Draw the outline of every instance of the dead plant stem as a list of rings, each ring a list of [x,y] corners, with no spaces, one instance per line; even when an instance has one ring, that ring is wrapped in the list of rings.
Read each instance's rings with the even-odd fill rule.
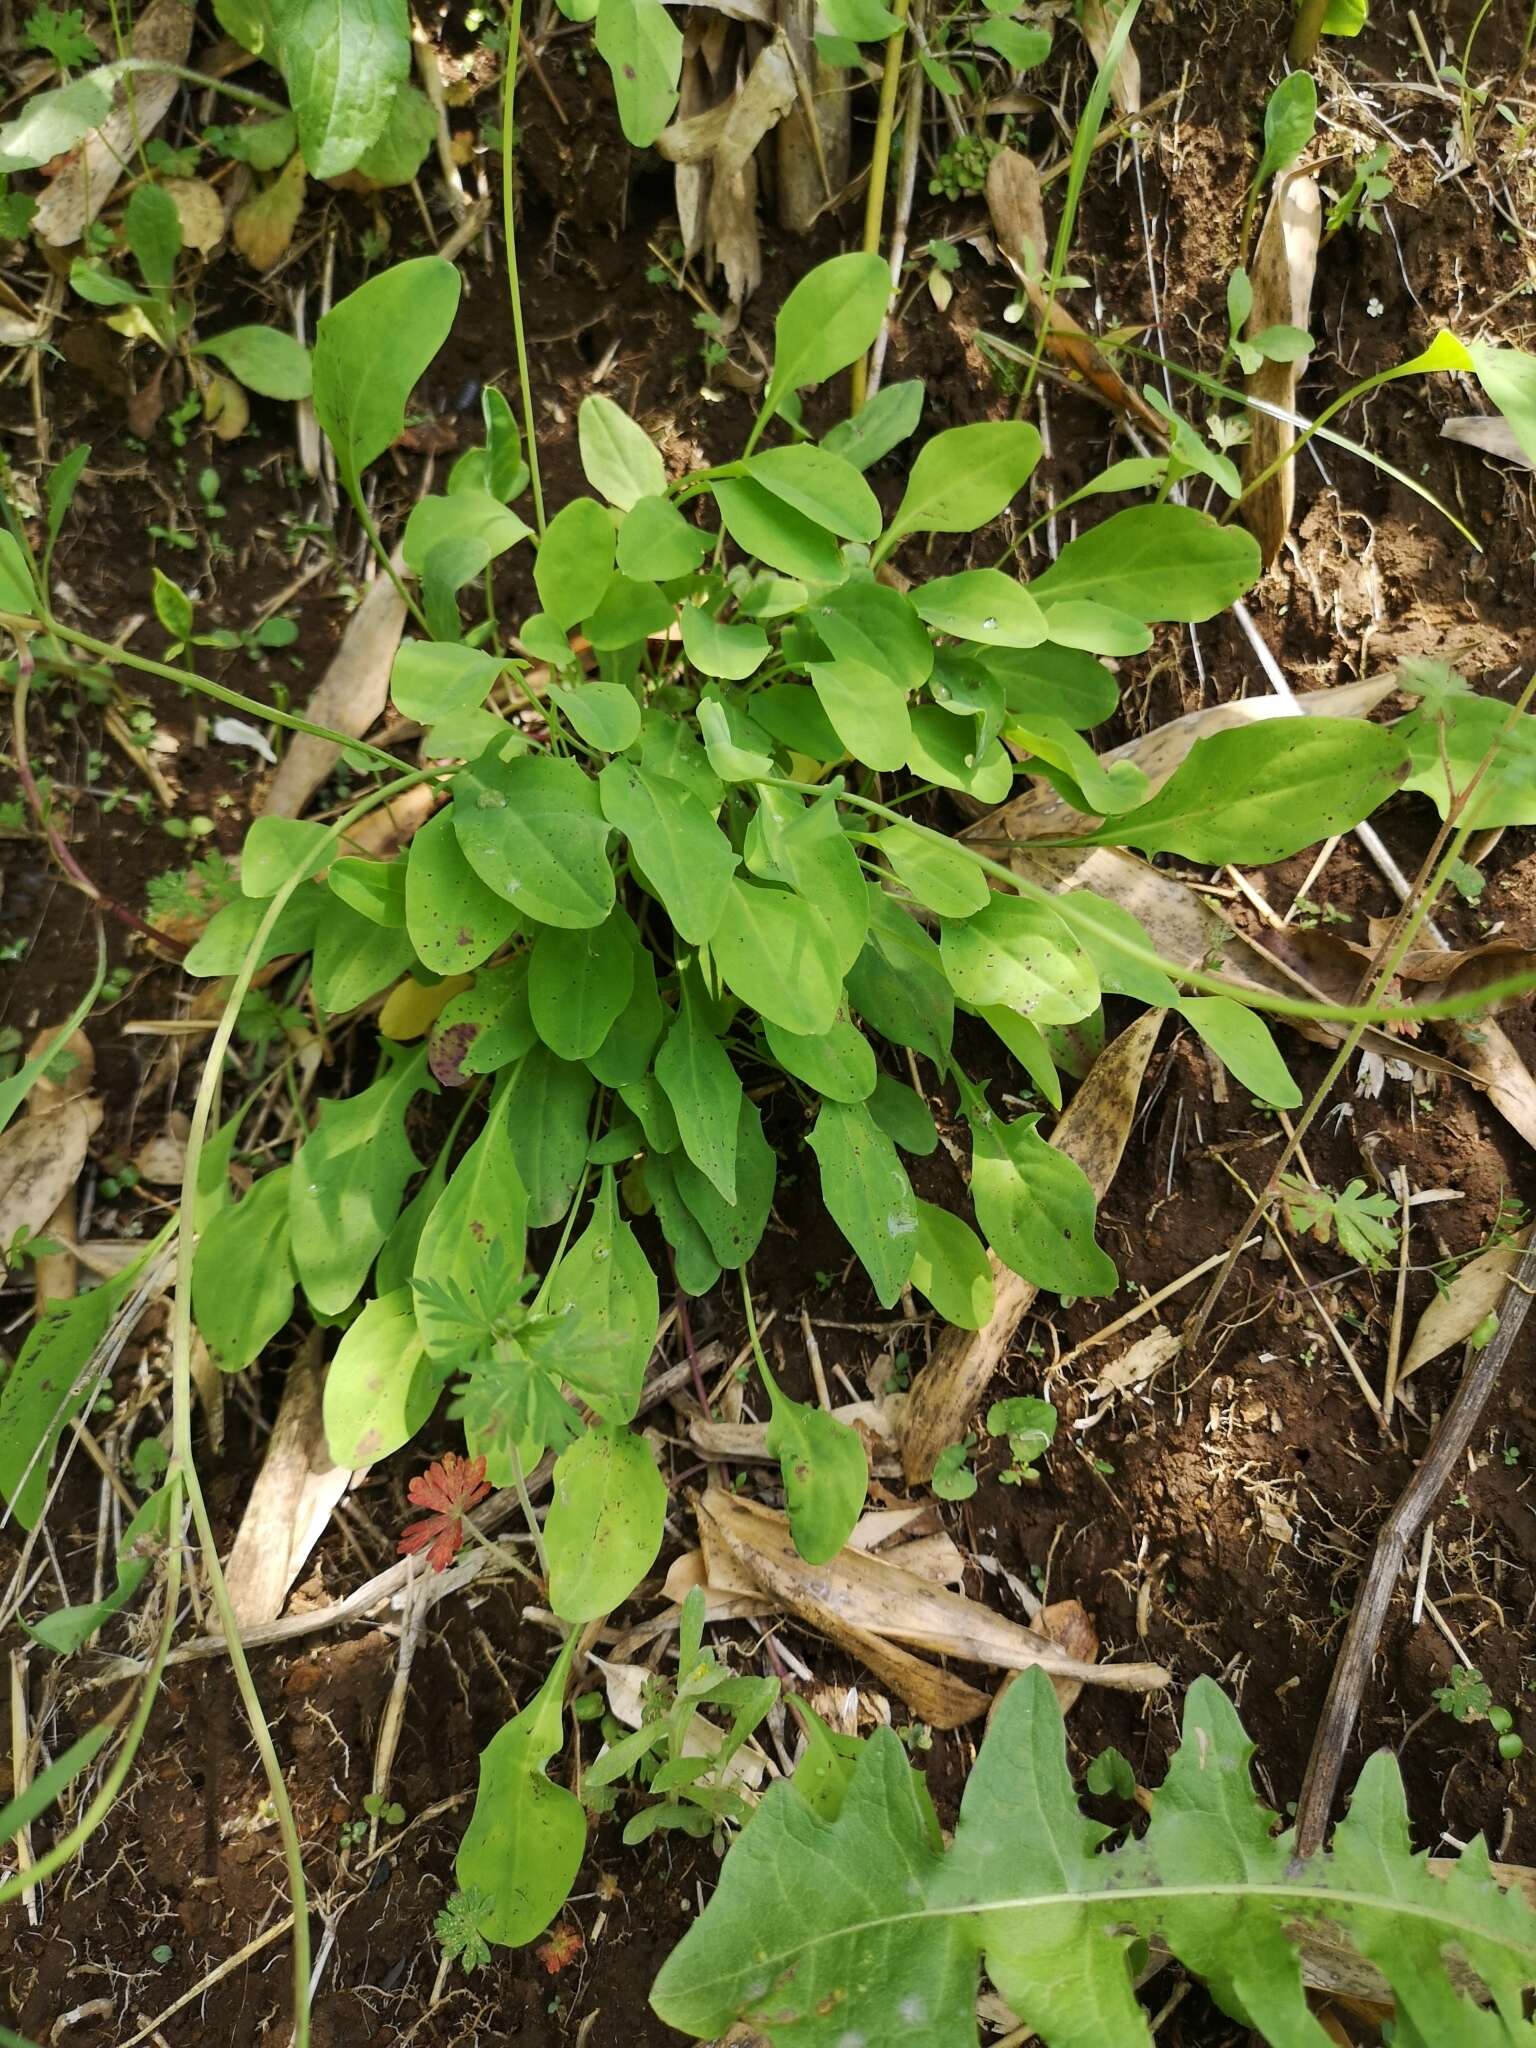
[[[1407,1551],[1470,1441],[1529,1310],[1536,1276],[1536,1244],[1527,1246],[1504,1299],[1508,1304],[1492,1340],[1479,1353],[1468,1347],[1461,1385],[1418,1467],[1381,1530],[1338,1655],[1306,1771],[1296,1815],[1296,1854],[1305,1858],[1321,1846],[1346,1751],[1398,1577]]]

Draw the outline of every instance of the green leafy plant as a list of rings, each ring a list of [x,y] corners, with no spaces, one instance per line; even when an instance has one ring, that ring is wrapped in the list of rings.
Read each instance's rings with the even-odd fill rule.
[[[1371,233],[1380,233],[1380,221],[1376,211],[1377,205],[1392,195],[1393,182],[1386,172],[1393,154],[1391,143],[1383,143],[1354,162],[1350,169],[1350,181],[1333,201],[1326,219],[1326,230],[1330,237],[1355,222]]]
[[[775,1784],[726,1860],[717,1891],[656,1979],[651,2002],[661,2019],[693,2038],[717,2038],[739,2019],[771,2041],[821,2048],[858,2041],[975,2044],[979,1965],[1008,2005],[1047,2044],[1145,2042],[1148,2021],[1134,1994],[1136,1967],[1150,1939],[1167,1948],[1233,2020],[1274,2043],[1319,2039],[1303,1986],[1302,1957],[1313,1931],[1352,1958],[1396,2005],[1395,2035],[1405,2041],[1519,2037],[1525,2030],[1524,1995],[1536,1978],[1536,1915],[1519,1894],[1498,1889],[1481,1842],[1438,1869],[1411,1852],[1401,1780],[1389,1752],[1370,1759],[1328,1850],[1302,1858],[1250,1784],[1252,1748],[1231,1705],[1209,1679],[1196,1680],[1185,1705],[1182,1742],[1154,1799],[1146,1833],[1105,1850],[1106,1828],[1080,1813],[1069,1776],[1061,1715],[1044,1674],[1025,1672],[999,1705],[966,1788],[952,1848],[942,1847],[895,1734],[881,1729],[866,1742],[834,1819],[820,1817],[792,1784]],[[1466,1966],[1494,2008],[1482,2013]]]
[[[1390,1264],[1397,1248],[1399,1236],[1399,1205],[1393,1196],[1382,1191],[1367,1193],[1364,1179],[1354,1179],[1340,1192],[1314,1186],[1297,1176],[1286,1174],[1281,1179],[1282,1200],[1291,1229],[1311,1234],[1319,1243],[1336,1242],[1342,1254],[1376,1272]]]
[[[1458,1723],[1464,1725],[1487,1722],[1494,1734],[1499,1755],[1505,1761],[1514,1762],[1524,1753],[1523,1739],[1513,1731],[1513,1716],[1507,1707],[1494,1703],[1490,1687],[1476,1667],[1459,1663],[1452,1670],[1447,1684],[1434,1689],[1431,1696],[1440,1711]]]
[[[291,400],[308,396],[311,380],[309,351],[292,336],[274,327],[242,326],[199,341],[193,331],[194,308],[190,298],[177,290],[177,269],[184,242],[176,203],[163,186],[146,182],[135,189],[122,214],[121,237],[138,273],[138,284],[129,282],[100,257],[76,256],[70,267],[70,285],[80,297],[105,310],[106,324],[132,340],[147,340],[165,351],[184,353],[209,417],[215,417],[230,404],[229,380],[267,397]],[[209,372],[209,360],[221,365],[221,373]]]
[[[630,1777],[652,1797],[624,1826],[625,1844],[637,1844],[659,1830],[673,1829],[697,1837],[712,1836],[722,1849],[729,1828],[745,1824],[753,1810],[732,1781],[731,1763],[779,1698],[777,1679],[734,1676],[703,1645],[704,1595],[695,1587],[684,1602],[679,1626],[678,1675],[675,1682],[658,1677],[650,1681],[643,1694],[641,1726],[619,1735],[616,1724],[608,1746],[586,1774],[586,1786],[596,1792]],[[710,1707],[726,1715],[724,1728],[703,1716]]]
[[[1048,1139],[1044,1108],[998,1108],[956,1051],[989,1030],[1024,1066],[1039,1102],[1059,1106],[1061,1032],[1100,1030],[1106,995],[1175,1010],[1254,1096],[1282,1108],[1301,1099],[1261,1016],[1390,1017],[1252,991],[1164,956],[1132,915],[1082,888],[1053,891],[943,831],[940,791],[1000,804],[1022,771],[1050,783],[1075,817],[1056,842],[1209,862],[1273,862],[1347,829],[1409,782],[1449,812],[1497,739],[1508,742],[1472,804],[1478,825],[1536,819],[1529,721],[1434,674],[1417,678],[1418,708],[1399,725],[1306,716],[1248,723],[1198,740],[1156,788],[1133,763],[1101,759],[1087,736],[1118,703],[1103,657],[1145,651],[1157,624],[1212,619],[1253,585],[1259,552],[1248,534],[1168,498],[1166,461],[1112,485],[1158,492],[1076,535],[1032,582],[990,565],[926,575],[929,537],[976,534],[1035,489],[1040,437],[1024,420],[979,421],[905,445],[920,425],[921,387],[900,386],[816,443],[798,425],[800,395],[863,357],[884,319],[891,280],[881,257],[860,252],[811,270],[782,303],[760,409],[738,457],[674,478],[640,425],[603,395],[583,402],[577,440],[589,488],[546,518],[537,461],[500,393],[486,392],[483,438],[409,514],[396,566],[374,524],[364,477],[402,432],[412,392],[452,329],[460,286],[451,264],[425,256],[371,278],[318,323],[311,392],[341,480],[413,619],[390,676],[393,708],[424,731],[420,768],[360,745],[349,759],[388,778],[329,824],[263,816],[245,837],[237,896],[217,909],[186,959],[192,975],[233,978],[199,1103],[182,1226],[178,1438],[165,1486],[170,1527],[193,1480],[186,1388],[192,1316],[222,1369],[242,1370],[303,1306],[338,1333],[324,1392],[324,1428],[338,1465],[369,1465],[413,1441],[446,1393],[465,1440],[418,1545],[446,1567],[485,1482],[517,1491],[548,1604],[570,1632],[546,1680],[486,1748],[457,1876],[485,1943],[533,1941],[567,1898],[587,1840],[582,1802],[553,1775],[578,1630],[627,1600],[659,1554],[666,1494],[636,1420],[661,1294],[633,1219],[652,1216],[672,1285],[691,1296],[741,1273],[763,1241],[783,1169],[809,1177],[886,1310],[911,1286],[957,1327],[982,1328],[994,1307],[992,1256],[1034,1286],[1077,1298],[1115,1289],[1087,1174]],[[212,1129],[218,1066],[262,964],[290,960],[284,992],[331,1020],[379,1014],[378,1061],[354,1092],[318,1098],[295,1143],[234,1200],[228,1171],[243,1113]],[[0,1389],[0,1487],[26,1527],[38,1519],[55,1444],[89,1392],[74,1386],[121,1297],[117,1279],[37,1324]],[[782,1388],[755,1344],[793,1539],[812,1562],[836,1555],[863,1509],[869,1468],[856,1432]],[[665,1822],[710,1831],[741,1816],[681,1743],[700,1703],[729,1709],[740,1741],[769,1695],[704,1664],[693,1637],[677,1692],[642,1748]],[[21,522],[0,536],[0,606],[43,673],[119,654],[57,617]],[[146,285],[129,310],[188,347],[174,288],[178,250],[147,184],[128,245]],[[918,1197],[907,1163],[938,1144],[917,1061],[969,1134],[969,1195],[952,1213]],[[356,816],[423,782],[441,802],[405,850],[383,860],[342,850]],[[1446,338],[1376,379],[1470,364],[1493,392],[1517,389],[1508,365]],[[537,609],[510,620],[485,603],[488,568],[524,549]],[[999,1404],[1020,1481],[1049,1437],[1043,1415]],[[283,728],[307,724],[176,668],[170,676]],[[904,477],[888,520],[864,472],[900,450]],[[422,1159],[424,1097],[457,1101],[449,1137]],[[185,595],[163,579],[164,623],[184,643],[196,624]],[[549,1453],[554,1503],[541,1524],[527,1478]],[[1413,1016],[1471,1014],[1488,992],[1418,1006]],[[1176,436],[1175,459],[1208,474],[1215,449]],[[48,492],[50,541],[80,467]],[[620,42],[646,74],[632,9]],[[328,136],[352,120],[336,80]]]
[[[1004,1485],[1034,1485],[1039,1483],[1038,1463],[1049,1448],[1056,1434],[1058,1415],[1052,1404],[1038,1397],[1010,1397],[992,1404],[985,1419],[989,1435],[1006,1437],[1011,1465],[999,1475]]]
[[[491,1963],[491,1950],[479,1930],[479,1923],[492,1902],[486,1893],[455,1891],[436,1916],[434,1931],[444,1959],[448,1962],[458,1961],[467,1975]]]

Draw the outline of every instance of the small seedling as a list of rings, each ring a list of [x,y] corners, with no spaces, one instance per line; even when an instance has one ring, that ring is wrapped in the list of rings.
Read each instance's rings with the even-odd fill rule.
[[[1054,1439],[1058,1421],[1057,1411],[1051,1403],[1034,1397],[1013,1397],[992,1404],[985,1419],[989,1435],[1007,1437],[1011,1465],[998,1475],[1004,1485],[1038,1485],[1040,1476],[1036,1467]]]
[[[946,1446],[938,1455],[930,1481],[933,1492],[943,1499],[961,1501],[972,1497],[977,1490],[978,1479],[968,1460],[976,1444],[976,1436],[968,1434],[963,1441]]]
[[[1281,1177],[1282,1200],[1291,1229],[1310,1234],[1320,1243],[1336,1242],[1340,1253],[1373,1271],[1385,1270],[1397,1252],[1399,1236],[1399,1205],[1393,1196],[1381,1190],[1367,1194],[1364,1179],[1355,1178],[1338,1194],[1325,1187],[1317,1187],[1290,1173]]]
[[[444,1959],[448,1962],[459,1961],[467,1975],[491,1963],[490,1948],[479,1929],[479,1923],[493,1903],[488,1894],[472,1889],[467,1892],[454,1892],[435,1918],[434,1931]]]
[[[705,1605],[703,1593],[695,1587],[685,1600],[680,1621],[677,1680],[656,1679],[646,1688],[640,1728],[613,1741],[586,1774],[586,1784],[600,1790],[628,1776],[656,1799],[629,1820],[622,1836],[627,1845],[641,1842],[659,1830],[675,1829],[695,1837],[711,1836],[722,1850],[729,1830],[749,1819],[752,1809],[731,1782],[728,1766],[779,1698],[778,1679],[732,1676],[702,1644]],[[702,1718],[704,1709],[713,1707],[729,1716],[725,1728]]]

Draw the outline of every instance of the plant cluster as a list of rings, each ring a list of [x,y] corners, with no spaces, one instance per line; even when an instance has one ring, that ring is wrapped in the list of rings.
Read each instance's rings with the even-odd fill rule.
[[[157,905],[207,919],[186,968],[232,981],[188,1148],[175,1446],[124,1533],[112,1592],[31,1625],[51,1650],[78,1650],[162,1565],[174,1627],[183,1501],[199,1511],[185,1396],[192,1321],[221,1370],[244,1370],[303,1307],[338,1336],[325,1379],[324,1430],[338,1466],[369,1466],[412,1442],[446,1395],[465,1442],[414,1482],[403,1552],[447,1570],[491,1484],[520,1493],[543,1595],[567,1634],[547,1678],[487,1747],[439,1939],[469,1969],[546,1931],[576,1882],[589,1820],[627,1778],[646,1797],[625,1838],[671,1827],[724,1844],[752,1811],[730,1767],[780,1697],[777,1680],[736,1676],[704,1649],[702,1596],[684,1603],[676,1678],[658,1679],[575,1791],[551,1778],[580,1631],[629,1599],[660,1553],[668,1492],[636,1421],[665,1276],[685,1296],[737,1275],[794,1542],[812,1564],[836,1557],[865,1507],[869,1464],[858,1432],[781,1388],[761,1351],[746,1276],[787,1173],[810,1177],[884,1309],[914,1289],[949,1325],[979,1330],[994,1310],[994,1264],[1068,1300],[1115,1290],[1088,1174],[1045,1135],[1080,1029],[1114,996],[1178,1014],[1257,1102],[1282,1110],[1301,1101],[1263,1013],[1357,1023],[1389,1013],[1266,995],[1164,954],[1128,909],[1082,885],[1051,888],[938,828],[945,793],[998,806],[1026,773],[1059,795],[1070,825],[1038,849],[1267,864],[1351,829],[1402,788],[1424,792],[1449,822],[1448,864],[1473,830],[1536,821],[1536,722],[1426,664],[1403,676],[1416,708],[1395,723],[1305,715],[1249,721],[1203,737],[1159,780],[1089,740],[1119,701],[1112,660],[1147,652],[1155,626],[1209,621],[1253,587],[1260,550],[1242,526],[1181,501],[1191,478],[1238,504],[1237,424],[1195,427],[1149,386],[1167,448],[1105,470],[1076,495],[1131,500],[1071,539],[1032,581],[999,564],[929,574],[934,549],[1023,507],[1046,519],[1037,430],[1016,417],[920,434],[923,386],[897,383],[817,440],[803,428],[800,395],[861,361],[886,317],[891,275],[878,254],[834,257],[784,299],[757,419],[736,457],[675,477],[642,426],[605,395],[583,400],[577,434],[588,489],[545,518],[537,458],[499,390],[483,393],[483,438],[409,514],[396,568],[373,524],[363,476],[401,436],[412,391],[451,332],[460,280],[437,256],[373,276],[321,319],[312,355],[260,327],[196,340],[175,200],[153,179],[134,189],[115,245],[77,258],[71,280],[125,332],[277,397],[311,396],[343,486],[412,618],[390,677],[392,707],[423,735],[418,766],[361,748],[386,779],[329,822],[258,818],[234,872],[210,859],[159,890]],[[1217,1691],[1198,1685],[1147,1832],[1118,1842],[1078,1812],[1050,1686],[1028,1673],[1000,1706],[948,1849],[900,1737],[838,1738],[797,1702],[806,1750],[728,1852],[721,1888],[656,1985],[657,2012],[699,2036],[738,2021],[803,2044],[972,2040],[978,1967],[1047,2042],[1144,2041],[1133,1973],[1156,1940],[1237,2020],[1287,2042],[1318,2038],[1301,1993],[1308,1930],[1324,1924],[1396,1994],[1403,2043],[1516,2038],[1536,1966],[1536,1922],[1472,1851],[1444,1878],[1412,1857],[1392,1766],[1372,1763],[1328,1855],[1300,1860],[1251,1791],[1243,1730]],[[292,100],[224,139],[261,170],[383,176],[426,148],[403,1],[216,0],[225,30],[275,63]],[[246,1103],[213,1121],[219,1060],[236,1030],[261,1048],[281,1034],[301,985],[322,1019],[378,1014],[377,1066],[233,1194]],[[38,1522],[56,1445],[93,1398],[98,1347],[164,1239],[124,1272],[39,1319],[0,1389],[0,1490],[24,1526]],[[56,616],[51,555],[86,460],[78,449],[47,480],[40,551],[10,508],[0,539],[0,613],[42,678],[102,649]],[[594,26],[631,140],[649,140],[673,111],[681,37],[659,0],[561,0]],[[60,68],[93,64],[0,130],[0,172],[30,169],[76,144],[107,111],[125,63],[94,64],[66,15],[29,18]],[[1397,1243],[1384,1197],[1285,1183],[1290,1221],[1375,1267]],[[1525,360],[1445,336],[1354,394],[1412,373],[1459,370],[1528,430],[1533,406]],[[1058,1422],[1050,1403],[1020,1396],[988,1410],[1010,1486],[1035,1484]],[[1272,98],[1250,203],[1311,138],[1316,92],[1291,79]],[[401,853],[365,857],[346,838],[367,810],[424,783],[437,806]],[[922,1198],[911,1168],[939,1143],[929,1096],[957,1110],[968,1194],[953,1210]],[[1230,354],[1244,371],[1306,352],[1299,329],[1245,333],[1253,292],[1239,269],[1228,294]],[[113,1730],[103,1722],[0,1814],[14,1832],[90,1768]],[[1050,36],[991,7],[972,44],[1026,70]],[[154,603],[174,649],[228,645],[162,575]],[[831,0],[834,32],[857,42],[900,26],[875,0]],[[503,619],[489,572],[519,550],[538,605]],[[989,1037],[1025,1078],[1000,1106],[970,1050]],[[1465,1674],[1445,1709],[1518,1741]],[[936,1492],[974,1493],[968,1439],[940,1459]],[[50,1047],[0,1080],[0,1125],[46,1066]],[[1406,1014],[1465,1017],[1503,991],[1498,983]],[[1106,1753],[1088,1784],[1124,1796],[1135,1777]],[[548,1455],[554,1495],[541,1524],[527,1479]],[[293,963],[283,998],[252,989],[258,970]],[[1365,10],[1336,0],[1321,23],[1340,33]],[[393,1826],[404,1814],[380,1792],[364,1813]]]

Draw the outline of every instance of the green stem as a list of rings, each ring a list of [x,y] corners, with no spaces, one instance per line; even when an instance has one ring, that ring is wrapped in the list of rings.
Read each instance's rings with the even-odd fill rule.
[[[879,105],[868,178],[862,248],[866,253],[879,254],[881,243],[881,231],[894,126],[910,0],[895,0],[893,11],[899,23],[885,45]],[[862,354],[851,367],[850,415],[857,415],[866,400],[868,376],[868,358]]]
[[[290,109],[282,103],[251,89],[238,86],[191,68],[165,62],[157,58],[127,58],[114,59],[110,68],[118,72],[166,75],[212,90],[223,96],[274,116],[284,117],[290,115]]]
[[[1328,10],[1329,0],[1301,0],[1290,38],[1288,54],[1291,65],[1297,69],[1307,67],[1314,58]]]
[[[1117,935],[1116,944],[1128,957],[1176,982],[1204,993],[1228,996],[1251,1008],[1287,1018],[1333,1023],[1385,1024],[1442,1020],[1486,1014],[1490,1004],[1536,987],[1536,975],[1517,975],[1467,996],[1430,1003],[1398,1006],[1342,1005],[1289,998],[1167,959],[1151,947]],[[927,838],[951,853],[960,851],[990,877],[1024,899],[1054,910],[1053,892],[1027,880],[963,842],[905,816],[886,805],[849,791],[778,777],[762,777],[763,783],[815,798],[832,794],[836,800]],[[1030,841],[1032,846],[1072,847],[1096,842]]]
[[[411,595],[401,577],[389,552],[385,547],[378,527],[366,505],[359,483],[349,494],[355,510],[371,549],[392,584],[403,605],[424,633],[430,638],[435,637],[420,605]]]
[[[532,396],[531,379],[520,289],[516,235],[514,169],[514,125],[516,73],[521,34],[522,0],[511,0],[508,9],[508,47],[503,82],[501,147],[503,224],[510,302],[536,533],[541,540],[546,526]]]
[[[754,1359],[774,1407],[778,1406],[781,1398],[778,1386],[768,1367],[761,1342],[745,1266],[741,1270],[741,1289],[748,1336]]]
[[[1107,108],[1112,82],[1140,6],[1140,0],[1125,0],[1077,128],[1070,159],[1067,189],[1039,316],[1034,350],[1025,374],[1019,402],[1021,406],[1028,401],[1041,366],[1052,323],[1054,304],[1066,269],[1081,196]]]
[[[536,1516],[528,1489],[522,1461],[515,1443],[508,1446],[514,1485],[538,1560],[540,1572],[546,1591],[549,1585],[550,1569],[541,1527]]]
[[[196,1197],[201,1161],[220,1086],[223,1065],[241,1007],[249,991],[267,938],[289,900],[312,868],[308,858],[298,864],[271,899],[228,994],[206,1061],[193,1110],[186,1151],[177,1230],[177,1271],[171,1323],[172,1403],[172,1457],[168,1481],[184,1489],[201,1547],[210,1597],[223,1633],[237,1687],[265,1771],[283,1845],[293,1901],[293,2048],[308,2048],[310,1941],[302,1846],[272,1735],[240,1637],[240,1630],[217,1553],[217,1542],[196,1468],[192,1437],[191,1355],[193,1338],[191,1288],[196,1242]],[[327,831],[326,844],[335,844],[363,815],[427,778],[418,772],[398,777],[348,809]]]
[[[1536,693],[1536,679],[1532,678],[1465,786],[1455,796],[1419,875],[1423,884],[1403,907],[1388,937],[1379,968],[1370,978],[1369,994],[1306,1109],[1288,1135],[1287,1142],[1185,1332],[1186,1348],[1193,1351],[1240,1256],[1267,1212],[1282,1175],[1297,1154],[1304,1139],[1357,1050],[1368,1025],[1386,1020],[1389,1012],[1377,1006],[1423,928],[1476,827],[1476,820],[1466,816],[1470,800],[1498,755],[1506,735]]]
[[[136,655],[111,643],[105,642],[45,615],[41,621],[48,633],[109,663],[179,684],[262,721],[328,741],[351,751],[364,753],[392,774],[399,770],[399,762],[383,750],[292,713],[279,710],[183,668]],[[0,613],[0,625],[16,635],[29,623],[13,614]],[[52,659],[45,654],[39,658],[48,665],[79,674],[82,666]]]

